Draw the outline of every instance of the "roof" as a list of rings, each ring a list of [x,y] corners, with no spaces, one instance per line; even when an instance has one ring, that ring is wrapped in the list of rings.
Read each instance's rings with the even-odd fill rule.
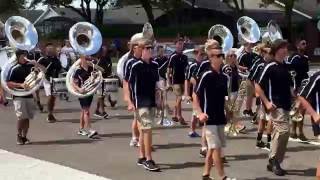
[[[0,20],[4,22],[10,17],[15,15],[16,16],[20,16],[24,17],[29,20],[29,21],[33,23],[34,22],[35,22],[44,11],[42,10],[30,10],[24,9],[17,12],[12,12],[0,13]]]

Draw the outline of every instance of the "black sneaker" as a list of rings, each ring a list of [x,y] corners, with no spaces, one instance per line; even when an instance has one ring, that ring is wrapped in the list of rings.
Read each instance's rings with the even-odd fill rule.
[[[203,175],[202,178],[202,180],[215,180],[209,176],[211,175]]]
[[[305,136],[304,134],[300,134],[298,137],[299,140],[303,142],[308,142],[308,140]]]
[[[160,169],[155,163],[153,160],[148,160],[143,163],[144,168],[150,171],[159,171]]]
[[[296,133],[290,133],[290,138],[295,139],[299,138],[298,137]]]
[[[207,150],[204,150],[200,149],[200,154],[199,152],[200,156],[200,157],[205,158],[207,153]]]
[[[269,152],[270,150],[270,142],[267,142],[265,146],[265,147]]]
[[[102,115],[104,119],[108,119],[109,117],[109,115],[105,112],[104,112],[100,115]]]
[[[17,145],[24,145],[24,142],[21,135],[17,135],[17,143],[16,141]]]
[[[22,140],[24,144],[31,144],[30,140],[28,138],[24,137],[22,137]]]
[[[94,116],[101,118],[105,117],[103,115],[103,113],[98,112],[100,111],[96,111],[94,114]]]
[[[284,176],[286,173],[286,171],[281,168],[280,164],[276,159],[272,158],[273,159],[269,159],[269,162],[267,166],[267,170],[273,172],[275,175],[280,176]]]
[[[96,131],[91,129],[91,130],[88,131],[88,136],[87,134],[88,138],[93,138],[93,137],[98,135],[98,132]]]
[[[56,118],[51,114],[49,114],[47,118],[47,122],[50,123],[55,123],[56,122]]]
[[[262,148],[265,148],[266,146],[266,144],[262,141],[257,141],[256,144],[256,148],[260,148],[258,149]]]
[[[146,158],[139,158],[137,162],[137,165],[140,166],[144,165],[144,164],[146,160]]]

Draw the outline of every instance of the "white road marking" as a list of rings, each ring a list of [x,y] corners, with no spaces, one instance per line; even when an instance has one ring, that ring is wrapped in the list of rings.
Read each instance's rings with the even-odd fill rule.
[[[112,180],[85,172],[60,165],[45,161],[26,156],[6,151],[0,149],[0,179],[3,180]]]

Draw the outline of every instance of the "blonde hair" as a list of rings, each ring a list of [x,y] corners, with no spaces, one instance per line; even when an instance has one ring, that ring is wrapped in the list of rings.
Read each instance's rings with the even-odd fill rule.
[[[205,44],[205,52],[207,53],[209,50],[214,49],[221,49],[221,47],[218,41],[217,41],[213,39],[208,39],[206,43]]]

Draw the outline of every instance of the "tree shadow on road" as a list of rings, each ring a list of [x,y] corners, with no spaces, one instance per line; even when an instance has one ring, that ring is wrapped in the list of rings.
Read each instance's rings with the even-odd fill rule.
[[[203,167],[204,165],[204,163],[202,162],[184,162],[186,163],[170,164],[160,164],[162,163],[157,164],[161,167],[161,170],[178,169],[193,168],[199,167]]]
[[[62,145],[79,144],[87,144],[92,143],[98,140],[86,139],[63,139],[61,140],[56,140],[44,141],[40,141],[32,142],[31,146],[32,145]]]
[[[80,114],[80,108],[66,108],[62,109],[56,109],[55,108],[54,113],[70,113],[79,112]]]
[[[308,151],[312,151],[319,150],[319,146],[311,146],[306,144],[306,146],[302,146],[290,147],[287,148],[287,152],[295,152]]]
[[[63,122],[74,123],[78,123],[81,121],[78,119],[59,119],[61,120],[57,120],[57,122]],[[92,120],[91,118],[91,123],[94,123],[98,121],[101,121],[103,119],[94,118]]]
[[[244,161],[254,159],[252,160],[261,159],[266,159],[267,161],[268,157],[268,154],[266,153],[260,153],[258,154],[250,154],[236,155],[228,156],[227,154],[226,159],[227,157],[228,161]]]
[[[262,177],[258,177],[253,179],[247,179],[250,180],[290,180],[287,178],[276,178]]]
[[[174,149],[178,148],[193,147],[200,147],[201,145],[197,143],[186,144],[184,143],[168,143],[170,144],[165,144],[153,145],[153,146],[156,150],[159,149]]]
[[[116,138],[129,138],[133,135],[132,134],[131,132],[123,132],[119,133],[115,133],[103,134],[99,134],[100,137]]]
[[[304,176],[312,177],[316,176],[316,169],[314,168],[307,168],[309,169],[297,170],[286,170],[289,175]]]

